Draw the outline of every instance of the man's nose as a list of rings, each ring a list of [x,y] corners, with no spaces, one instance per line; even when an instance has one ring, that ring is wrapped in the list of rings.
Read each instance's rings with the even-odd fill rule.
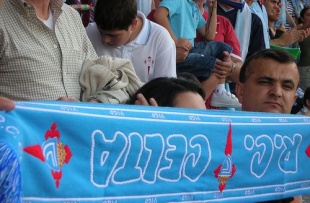
[[[281,97],[282,95],[282,88],[281,84],[276,83],[276,84],[273,85],[270,90],[270,94],[277,97]]]
[[[107,43],[111,42],[111,37],[103,35],[102,38],[102,42],[105,44],[109,44]]]

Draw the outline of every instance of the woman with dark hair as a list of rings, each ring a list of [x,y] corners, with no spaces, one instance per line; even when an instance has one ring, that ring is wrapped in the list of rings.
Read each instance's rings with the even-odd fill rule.
[[[266,9],[268,17],[268,23],[270,40],[270,44],[273,45],[284,47],[291,46],[295,43],[301,41],[306,37],[309,36],[309,30],[302,30],[301,27],[303,25],[298,25],[293,28],[292,28],[288,30],[287,31],[282,23],[279,27],[275,27],[276,21],[280,20],[280,14],[282,3],[281,5],[281,0],[264,0],[263,3]]]
[[[307,37],[307,38],[300,42],[299,43],[300,48],[301,52],[300,59],[298,62],[298,67],[300,75],[300,88],[304,90],[304,92],[308,86],[309,88],[310,84],[310,37]],[[302,29],[309,29],[310,27],[310,6],[306,6],[300,11],[299,23],[302,23]]]
[[[192,81],[178,78],[173,78],[161,77],[152,80],[141,87],[131,98],[127,103],[129,104],[148,105],[157,106],[172,107],[193,108],[202,109],[206,109],[204,100],[205,94],[203,90],[200,85]]]

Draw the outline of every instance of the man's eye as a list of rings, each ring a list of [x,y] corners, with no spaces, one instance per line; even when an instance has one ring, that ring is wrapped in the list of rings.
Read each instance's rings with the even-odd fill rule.
[[[257,83],[262,84],[270,84],[270,81],[266,80],[261,80]]]
[[[285,90],[292,90],[294,88],[293,85],[289,84],[284,84],[283,87]]]

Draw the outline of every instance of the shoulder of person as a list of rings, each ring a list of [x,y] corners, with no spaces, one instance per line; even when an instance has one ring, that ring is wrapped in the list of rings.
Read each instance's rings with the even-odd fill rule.
[[[71,15],[80,17],[80,15],[76,9],[75,9],[70,5],[68,5],[64,3],[62,7],[63,8],[61,8],[64,13],[69,14]]]

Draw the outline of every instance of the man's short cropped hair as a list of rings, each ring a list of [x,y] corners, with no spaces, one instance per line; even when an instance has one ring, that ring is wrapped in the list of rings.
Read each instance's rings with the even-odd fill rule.
[[[250,65],[251,61],[255,59],[271,59],[275,61],[283,64],[292,63],[296,63],[294,56],[288,52],[283,50],[273,49],[263,49],[255,53],[248,58],[246,60],[242,66],[240,72],[239,78],[239,82],[243,83],[245,82],[252,71],[252,67]]]
[[[137,15],[137,9],[136,0],[98,0],[96,4],[95,9],[94,20],[97,25],[98,28],[105,31],[126,30],[128,30],[129,26],[132,24],[135,19]]]

